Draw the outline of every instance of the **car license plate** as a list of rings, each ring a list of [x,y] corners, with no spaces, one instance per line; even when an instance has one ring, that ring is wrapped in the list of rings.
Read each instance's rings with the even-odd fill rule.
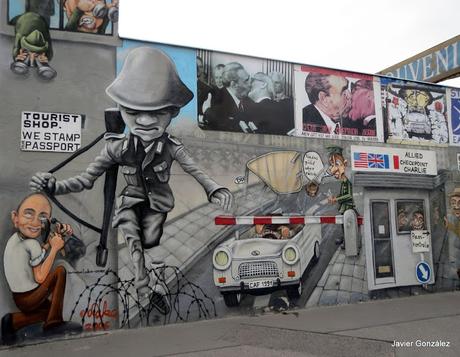
[[[260,280],[262,281],[257,281],[249,282],[249,289],[268,288],[273,286],[273,280]]]

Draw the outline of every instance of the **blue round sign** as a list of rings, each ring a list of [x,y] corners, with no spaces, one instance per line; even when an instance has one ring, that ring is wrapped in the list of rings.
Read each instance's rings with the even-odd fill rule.
[[[423,284],[427,283],[430,280],[431,276],[431,268],[429,264],[424,261],[422,261],[417,264],[416,269],[416,274],[418,282]]]

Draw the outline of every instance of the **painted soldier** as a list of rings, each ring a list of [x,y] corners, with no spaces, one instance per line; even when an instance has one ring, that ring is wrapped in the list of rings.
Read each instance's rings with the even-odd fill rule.
[[[48,25],[43,17],[38,14],[32,12],[28,12],[14,19],[15,29],[15,36],[13,48],[13,61],[10,66],[11,70],[16,74],[25,75],[29,72],[29,67],[35,67],[40,78],[47,80],[53,79],[57,73],[49,64],[53,56],[52,42],[50,37]]]
[[[356,209],[353,201],[352,184],[347,177],[345,173],[346,168],[348,161],[344,158],[341,147],[333,146],[328,147],[329,153],[329,163],[330,165],[329,170],[330,174],[340,181],[340,191],[338,196],[331,196],[329,199],[329,203],[333,204],[337,203],[339,212],[342,214],[349,209]]]
[[[197,166],[180,141],[165,131],[172,119],[178,115],[181,108],[193,99],[193,94],[180,79],[172,60],[159,50],[147,47],[133,49],[128,55],[121,71],[114,81],[106,90],[107,95],[118,103],[122,118],[129,130],[129,134],[106,134],[106,143],[101,152],[82,174],[65,180],[58,181],[49,173],[38,173],[31,179],[30,186],[32,190],[39,191],[46,188],[57,195],[80,191],[92,188],[95,180],[114,164],[120,165],[127,184],[119,196],[113,222],[113,226],[119,229],[127,242],[135,272],[135,284],[139,295],[144,296],[151,292],[164,297],[164,288],[155,281],[153,287],[148,287],[150,279],[145,267],[143,250],[159,245],[168,212],[174,207],[174,198],[169,183],[171,166],[174,160],[178,162],[183,170],[195,178],[205,191],[210,202],[217,203],[225,209],[231,208],[233,197],[229,190],[219,185]]]
[[[355,207],[353,199],[352,184],[345,174],[345,171],[348,163],[343,154],[343,148],[336,146],[331,146],[327,148],[329,152],[329,162],[330,166],[328,170],[330,174],[340,181],[340,190],[338,196],[330,196],[327,201],[331,204],[338,204],[338,210],[342,215],[347,210],[351,209],[355,210]],[[343,236],[342,238],[336,240],[336,244],[342,244],[342,248],[345,249]]]

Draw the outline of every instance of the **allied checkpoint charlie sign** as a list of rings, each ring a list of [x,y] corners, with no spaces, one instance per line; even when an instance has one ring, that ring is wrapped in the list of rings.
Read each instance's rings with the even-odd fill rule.
[[[436,152],[427,150],[420,150],[374,147],[351,146],[352,158],[352,167],[353,171],[379,172],[386,172],[410,174],[433,175],[437,175]]]
[[[82,115],[77,114],[59,113],[51,113],[23,111],[21,121],[21,139],[20,146],[22,151],[39,151],[62,152],[73,152],[79,149],[81,144],[81,131]]]

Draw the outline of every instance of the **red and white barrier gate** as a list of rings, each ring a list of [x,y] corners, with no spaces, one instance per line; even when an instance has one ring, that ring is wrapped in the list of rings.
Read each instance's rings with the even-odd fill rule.
[[[331,216],[237,216],[222,215],[215,217],[215,225],[244,225],[267,224],[338,224],[343,224],[343,215]],[[357,216],[358,226],[363,224],[363,216]]]

